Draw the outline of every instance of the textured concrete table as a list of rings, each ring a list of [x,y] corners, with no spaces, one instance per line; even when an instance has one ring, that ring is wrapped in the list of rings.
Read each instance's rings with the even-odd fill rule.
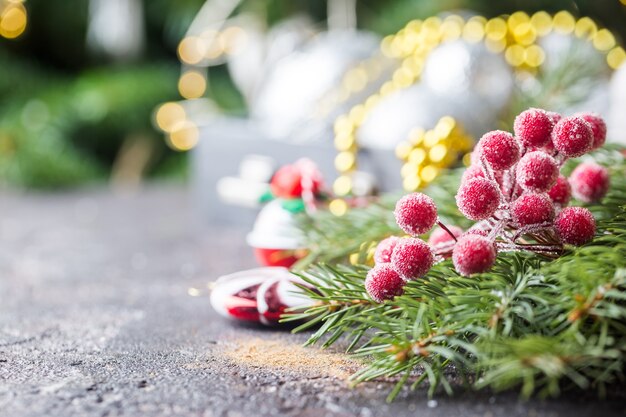
[[[487,416],[595,416],[626,415],[624,395],[601,403],[589,395],[571,395],[560,400],[519,402],[516,394],[462,393],[454,397],[442,396],[428,402],[424,392],[403,392],[391,406],[383,401],[390,387],[386,382],[366,384],[355,389],[348,388],[344,378],[358,365],[342,355],[299,347],[304,336],[293,336],[281,331],[235,326],[223,321],[210,310],[205,292],[206,283],[218,275],[254,265],[243,240],[245,230],[215,227],[201,230],[193,224],[185,191],[167,188],[152,188],[130,196],[101,191],[30,195],[0,194],[0,416],[186,416]],[[193,288],[200,289],[201,296],[192,298]]]

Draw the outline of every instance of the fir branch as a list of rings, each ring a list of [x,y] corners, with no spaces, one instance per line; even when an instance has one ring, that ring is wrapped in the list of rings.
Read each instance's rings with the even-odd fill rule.
[[[619,151],[614,148],[597,153],[597,160],[610,166],[613,187],[602,204],[588,206],[598,218],[598,237],[585,246],[572,249],[556,260],[534,255],[512,252],[499,256],[495,266],[489,272],[470,278],[458,276],[449,260],[436,264],[426,277],[409,283],[403,295],[380,305],[371,301],[364,288],[364,280],[369,268],[363,265],[317,264],[299,274],[314,289],[303,287],[317,303],[303,313],[286,316],[285,320],[308,319],[297,331],[321,324],[307,342],[328,345],[344,340],[348,350],[365,357],[369,363],[352,377],[354,383],[385,377],[400,376],[389,396],[391,401],[407,383],[414,389],[424,382],[428,382],[430,395],[440,388],[447,392],[462,383],[478,388],[506,389],[519,386],[523,395],[557,395],[563,387],[593,388],[603,395],[608,385],[623,379],[626,348],[626,165]],[[392,220],[383,200],[381,204],[358,210],[343,218],[318,217],[312,221],[309,236],[324,237],[319,243],[316,258],[344,261],[348,245],[351,250],[362,246],[361,238],[380,239],[392,231]],[[454,194],[444,189],[459,179],[449,176],[444,182],[439,199],[447,209],[452,207]],[[445,212],[450,219],[460,216],[451,209]],[[375,225],[377,217],[379,224],[375,230],[365,229]],[[337,244],[344,246],[335,251]]]

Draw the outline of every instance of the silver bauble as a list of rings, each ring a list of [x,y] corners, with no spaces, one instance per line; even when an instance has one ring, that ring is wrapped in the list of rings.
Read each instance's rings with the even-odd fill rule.
[[[357,63],[371,56],[379,48],[379,39],[374,34],[352,31],[333,31],[320,34],[309,43],[276,62],[261,85],[256,100],[252,103],[251,114],[267,135],[288,140],[298,140],[304,125],[310,120],[320,99],[331,90],[337,87],[346,71]]]
[[[417,127],[431,129],[441,117],[448,115],[453,117],[462,124],[465,130],[477,137],[494,128],[500,111],[508,101],[513,87],[513,72],[502,56],[489,52],[483,44],[471,44],[460,40],[445,44],[433,50],[427,59],[421,80],[411,87],[396,92],[384,98],[372,111],[358,133],[359,142],[368,148],[393,149],[400,142],[407,139],[411,130]]]

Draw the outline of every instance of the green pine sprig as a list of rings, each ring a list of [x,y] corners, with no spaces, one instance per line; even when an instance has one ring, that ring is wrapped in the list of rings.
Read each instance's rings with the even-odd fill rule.
[[[609,166],[612,177],[612,189],[602,204],[588,206],[598,220],[598,237],[581,248],[569,248],[566,254],[555,260],[525,253],[503,253],[489,272],[468,278],[457,275],[449,260],[436,264],[424,279],[409,282],[403,295],[380,305],[368,297],[364,287],[367,265],[346,265],[346,255],[360,247],[363,253],[363,239],[375,241],[397,232],[390,216],[390,200],[353,211],[345,217],[316,216],[308,225],[308,237],[318,241],[313,263],[298,273],[309,286],[302,287],[317,303],[304,312],[287,315],[285,321],[306,320],[295,332],[317,327],[307,344],[319,343],[324,347],[340,342],[349,352],[362,356],[366,365],[352,377],[353,384],[385,377],[397,377],[397,384],[388,396],[390,401],[408,384],[413,390],[427,381],[430,395],[441,389],[449,393],[456,387],[465,386],[477,389],[488,387],[498,390],[520,387],[522,395],[556,395],[564,388],[594,389],[603,396],[610,385],[623,380],[626,349],[626,165],[619,149],[613,148],[596,154],[596,160]],[[438,208],[448,221],[464,225],[454,205],[453,195],[458,176],[449,175],[442,183],[425,191],[432,196],[435,192]]]

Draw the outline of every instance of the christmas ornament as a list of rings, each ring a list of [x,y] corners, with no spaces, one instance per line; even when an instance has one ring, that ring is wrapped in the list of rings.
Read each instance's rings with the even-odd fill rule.
[[[248,244],[254,248],[254,253],[259,264],[267,266],[281,266],[288,267],[292,265],[305,254],[303,247],[302,236],[296,224],[293,213],[285,209],[281,200],[275,200],[268,203],[261,211],[256,220],[252,231],[247,237]]]
[[[483,131],[495,121],[493,117],[509,97],[513,84],[513,76],[504,63],[524,75],[519,79],[533,81],[533,76],[541,65],[561,64],[564,59],[545,59],[566,51],[585,49],[566,46],[580,43],[594,54],[593,59],[606,53],[606,61],[610,68],[617,69],[626,61],[626,54],[608,29],[600,29],[588,16],[576,20],[568,11],[561,11],[553,15],[541,11],[530,16],[521,10],[508,16],[488,19],[476,15],[467,20],[463,16],[452,15],[411,21],[398,33],[384,38],[380,48],[384,55],[401,60],[401,64],[378,91],[337,118],[335,124],[335,145],[339,152],[337,168],[340,174],[333,187],[338,197],[351,194],[351,177],[358,167],[357,160],[358,144],[385,149],[397,143],[397,155],[406,162],[410,151],[416,160],[425,161],[424,165],[404,164],[402,173],[404,189],[414,191],[427,184],[440,173],[440,166],[429,164],[425,156],[430,150],[414,139],[441,114],[450,114],[465,125],[473,132],[478,123],[485,123],[479,131]],[[552,143],[541,133],[551,129],[557,121],[554,115],[529,109],[528,114],[521,114],[516,131],[522,133],[522,144],[539,147],[547,145],[550,154]],[[442,147],[435,154],[450,155],[441,166],[449,166],[454,160],[454,149]],[[401,111],[406,107],[414,108],[413,112]],[[409,140],[400,141],[403,133]],[[484,96],[477,99],[476,91]],[[583,63],[592,61],[584,57]]]
[[[316,200],[319,196],[323,184],[321,174],[313,162],[307,159],[301,159],[292,164],[283,166],[274,174],[270,182],[271,198],[275,198],[262,209],[256,220],[252,231],[247,238],[248,244],[253,247],[256,258],[261,265],[289,267],[306,255],[306,251],[303,247],[302,236],[294,218],[295,214],[308,210],[312,212],[316,210]]]
[[[224,317],[239,321],[274,325],[278,323],[281,316],[288,308],[300,307],[305,308],[312,305],[312,299],[302,294],[296,284],[307,285],[284,267],[266,267],[242,271],[220,277],[216,281],[211,293],[210,302],[215,311]]]

